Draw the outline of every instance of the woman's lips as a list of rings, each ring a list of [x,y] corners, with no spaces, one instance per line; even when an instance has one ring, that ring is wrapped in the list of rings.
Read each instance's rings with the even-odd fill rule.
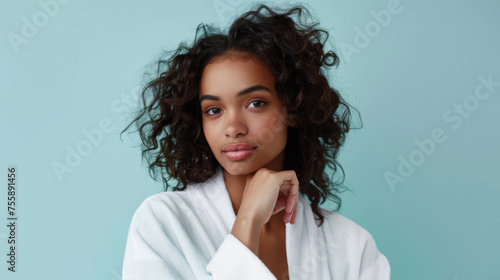
[[[248,150],[230,151],[222,153],[230,160],[235,161],[243,160],[251,156],[255,151],[255,149],[250,149],[252,150]]]
[[[223,148],[223,152],[224,156],[230,160],[235,161],[243,160],[251,156],[255,151],[257,147],[252,145],[246,144],[229,144],[231,145],[227,145]]]

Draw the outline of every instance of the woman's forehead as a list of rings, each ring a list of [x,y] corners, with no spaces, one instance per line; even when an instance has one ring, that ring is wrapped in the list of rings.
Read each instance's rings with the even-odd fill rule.
[[[252,86],[256,84],[261,84],[274,89],[275,78],[267,66],[259,59],[255,57],[240,58],[231,56],[220,60],[215,61],[207,65],[203,70],[200,85],[200,94],[212,94],[216,91],[228,89],[239,90],[244,87]]]

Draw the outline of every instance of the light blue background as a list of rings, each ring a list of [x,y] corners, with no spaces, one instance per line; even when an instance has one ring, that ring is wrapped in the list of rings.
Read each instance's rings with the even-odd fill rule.
[[[391,0],[366,1],[308,1],[322,27],[330,31],[330,42],[341,55],[342,65],[333,72],[335,85],[361,113],[364,127],[351,133],[339,160],[346,171],[346,184],[353,190],[343,194],[343,205],[340,212],[369,231],[392,265],[392,279],[431,280],[499,279],[500,223],[499,132],[500,86],[479,104],[456,130],[451,127],[456,123],[444,120],[443,114],[457,104],[472,100],[479,76],[500,81],[500,38],[498,34],[500,1],[400,1],[400,13],[392,14],[390,22],[373,33],[365,47],[357,41],[357,29],[374,28],[374,14],[387,7]],[[140,203],[148,196],[161,191],[162,185],[149,177],[145,164],[141,160],[136,137],[126,135],[121,142],[118,134],[130,120],[135,108],[134,99],[146,68],[164,50],[172,50],[183,40],[192,41],[196,27],[201,22],[226,25],[247,8],[240,0],[198,1],[72,1],[59,5],[59,10],[24,43],[14,47],[8,38],[13,34],[22,35],[23,17],[30,21],[44,11],[38,1],[2,1],[0,5],[0,142],[0,160],[2,187],[0,194],[0,224],[6,224],[6,189],[7,167],[13,165],[18,167],[17,196],[17,273],[7,272],[7,227],[0,226],[0,279],[120,279],[123,256],[130,219]],[[391,189],[384,176],[387,171],[398,175],[399,155],[406,159],[418,148],[414,141],[429,138],[435,128],[441,128],[446,136],[414,171]],[[111,133],[104,133],[101,141],[92,146],[92,151],[59,180],[52,166],[55,161],[64,164],[68,147],[74,149],[86,139],[84,132],[96,129],[106,120],[112,124]],[[358,47],[358,52],[349,54],[348,46]]]

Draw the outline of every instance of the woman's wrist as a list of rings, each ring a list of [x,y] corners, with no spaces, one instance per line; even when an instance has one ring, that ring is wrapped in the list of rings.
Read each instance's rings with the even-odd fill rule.
[[[234,236],[244,244],[258,257],[258,252],[260,239],[260,235],[262,224],[255,216],[244,215],[241,213],[243,215],[238,215],[235,220],[231,233]]]

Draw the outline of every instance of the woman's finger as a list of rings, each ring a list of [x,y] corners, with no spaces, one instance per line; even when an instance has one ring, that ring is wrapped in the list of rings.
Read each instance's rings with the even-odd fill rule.
[[[297,206],[296,204],[298,200],[298,186],[299,182],[294,171],[284,171],[282,179],[283,180],[281,184],[280,189],[286,196],[285,214],[283,218],[285,223],[291,223],[294,218],[296,211]]]
[[[299,183],[296,174],[293,170],[288,170],[290,171],[281,171],[283,172],[283,176],[281,178],[280,190],[288,196],[291,195],[298,195],[298,187]]]
[[[286,197],[286,206],[285,210],[287,213],[291,213],[294,207],[295,202],[296,198],[295,200],[296,195],[290,195]]]
[[[286,198],[283,196],[279,196],[275,206],[273,210],[273,215],[285,209],[286,203]]]

